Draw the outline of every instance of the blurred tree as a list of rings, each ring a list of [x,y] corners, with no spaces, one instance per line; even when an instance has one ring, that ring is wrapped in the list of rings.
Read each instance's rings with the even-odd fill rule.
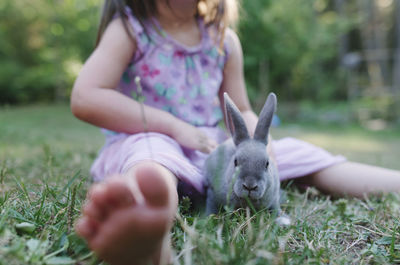
[[[304,99],[323,100],[346,99],[348,94],[343,71],[339,66],[341,57],[346,53],[359,50],[363,47],[360,42],[359,15],[360,0],[242,0],[243,15],[238,28],[244,51],[246,79],[250,97],[253,103],[270,89],[279,93],[280,100],[300,101]],[[93,49],[102,0],[17,0],[1,0],[0,8],[0,104],[9,103],[13,104],[46,100],[50,101],[67,99],[73,82],[83,63]],[[397,75],[393,71],[393,81]],[[351,34],[343,35],[351,30]]]
[[[395,35],[396,37],[394,43],[395,41],[395,60],[392,75],[393,89],[398,97],[400,93],[400,1],[395,1],[395,28],[394,26],[395,31]]]
[[[88,56],[94,45],[95,33],[97,24],[99,0],[88,0],[84,1],[68,0],[45,1],[41,0],[20,0],[16,1],[6,0],[0,2],[0,103],[22,103],[34,101],[51,101],[59,99],[65,99],[83,60]]]
[[[245,68],[248,86],[250,90],[250,96],[255,99],[260,92],[266,94],[266,91],[260,91],[263,80],[258,77],[263,74],[270,76],[263,79],[271,82],[265,87],[269,87],[274,91],[278,91],[281,98],[288,99],[292,101],[304,99],[325,100],[346,96],[346,88],[338,70],[338,44],[341,36],[354,25],[355,19],[342,19],[334,10],[334,1],[322,0],[285,0],[275,1],[271,0],[253,1],[243,1],[244,18],[239,28],[245,55]],[[263,73],[262,68],[269,71]]]

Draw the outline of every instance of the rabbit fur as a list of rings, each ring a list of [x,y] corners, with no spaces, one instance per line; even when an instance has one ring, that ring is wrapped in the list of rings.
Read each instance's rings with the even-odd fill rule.
[[[250,202],[255,209],[262,209],[266,208],[277,212],[278,216],[280,215],[280,182],[278,172],[276,167],[267,154],[266,149],[268,142],[269,129],[272,121],[273,115],[276,109],[277,101],[276,97],[274,93],[270,93],[260,114],[253,138],[249,136],[247,128],[240,112],[228,95],[224,92],[226,122],[226,126],[231,133],[232,137],[221,144],[210,154],[205,163],[205,173],[207,184],[206,214],[217,213],[221,206],[229,205],[235,208],[248,207]]]

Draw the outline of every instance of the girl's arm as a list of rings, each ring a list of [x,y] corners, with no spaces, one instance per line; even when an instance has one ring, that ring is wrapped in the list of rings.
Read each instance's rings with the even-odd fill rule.
[[[109,25],[104,33],[98,46],[86,62],[83,67],[74,85],[71,97],[71,108],[74,115],[80,119],[97,126],[115,131],[123,132],[131,134],[145,131],[144,127],[139,103],[115,90],[119,83],[122,75],[136,50],[136,45],[128,35],[123,26],[121,19],[114,19]],[[175,117],[170,113],[148,106],[144,106],[148,131],[159,132],[170,136],[174,138],[181,144],[189,148],[197,149],[204,152],[208,152],[215,147],[215,143],[209,139],[199,130],[193,126]]]
[[[223,93],[227,92],[242,113],[244,119],[250,134],[253,135],[258,119],[257,115],[253,111],[250,105],[246,89],[244,80],[243,67],[243,57],[241,45],[239,40],[235,32],[231,29],[227,29],[226,36],[229,54],[224,70],[224,74],[222,86],[219,94],[220,102],[223,102]]]
[[[239,39],[234,31],[227,28],[226,37],[229,53],[228,58],[224,70],[223,82],[219,94],[220,102],[223,102],[223,93],[227,92],[241,112],[247,127],[250,135],[253,135],[257,124],[258,118],[251,108],[247,94],[244,80],[243,65],[243,55],[241,45]],[[267,150],[270,156],[274,157],[272,150],[271,145],[268,145]],[[269,135],[269,141],[272,139]]]

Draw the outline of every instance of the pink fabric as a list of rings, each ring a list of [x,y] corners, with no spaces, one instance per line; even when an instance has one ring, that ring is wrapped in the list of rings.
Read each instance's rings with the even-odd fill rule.
[[[346,161],[345,157],[341,156],[335,156],[331,154],[323,149],[309,143],[293,138],[285,138],[273,141],[273,148],[277,163],[281,181],[295,178],[305,176],[336,164]]]
[[[156,19],[146,20],[143,25],[133,16],[131,11],[127,6],[126,11],[129,22],[135,34],[137,50],[123,74],[117,89],[123,94],[136,100],[140,99],[146,105],[166,111],[183,120],[196,126],[215,126],[223,119],[223,115],[218,98],[218,93],[222,83],[224,66],[229,55],[228,48],[224,45],[224,52],[219,52],[219,42],[211,37],[211,33],[217,30],[213,27],[206,27],[202,19],[197,20],[198,26],[201,33],[201,40],[196,46],[187,46],[177,41],[166,32],[162,28]],[[140,95],[135,81],[136,77],[140,77],[142,90]]]
[[[108,137],[106,144],[101,151],[91,168],[91,174],[95,181],[101,181],[106,177],[111,175],[124,173],[136,164],[142,161],[149,160],[159,163],[169,169],[179,180],[189,184],[195,188],[198,192],[203,193],[204,177],[202,174],[202,168],[207,155],[199,151],[185,148],[181,146],[172,138],[162,134],[152,132],[150,133],[140,133],[132,135],[124,134],[119,134]],[[217,142],[222,142],[226,137],[225,132],[218,127],[198,127],[206,134]]]
[[[121,134],[114,136],[114,139],[105,146],[92,166],[91,173],[96,181],[101,181],[107,176],[125,172],[140,161],[151,160],[163,165],[176,175],[179,180],[189,184],[202,194],[203,190],[203,185],[205,180],[202,174],[202,167],[207,155],[198,151],[186,149],[182,147],[173,139],[165,135],[157,133],[141,133],[133,135]],[[318,171],[346,160],[341,156],[334,156],[322,149],[306,142],[292,138],[284,138],[282,139],[273,141],[273,148],[276,158],[279,172],[281,180],[287,180],[307,175]],[[225,134],[221,129],[213,127],[200,128],[205,132],[219,142],[223,141]]]

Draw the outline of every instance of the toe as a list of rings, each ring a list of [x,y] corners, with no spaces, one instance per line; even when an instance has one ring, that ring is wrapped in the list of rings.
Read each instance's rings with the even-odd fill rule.
[[[133,204],[134,203],[134,199],[132,193],[129,189],[126,183],[121,179],[117,179],[114,181],[112,181],[108,183],[106,197],[108,205],[108,208],[111,207],[114,209],[116,208],[125,207]]]
[[[87,240],[90,240],[94,236],[96,232],[98,227],[98,223],[96,221],[85,216],[84,216],[76,222],[75,227],[75,229],[78,235],[79,235]]]
[[[118,178],[114,178],[107,182],[103,183],[96,188],[91,192],[91,204],[88,204],[91,215],[97,217],[94,219],[100,220],[100,221],[105,219],[114,211],[119,208],[128,206],[133,204],[134,200],[131,192],[128,188],[126,184],[123,180]]]
[[[103,219],[104,214],[101,208],[92,201],[88,200],[90,201],[86,202],[82,209],[83,213],[83,215],[88,217],[92,219],[99,220],[99,221]]]
[[[107,187],[102,182],[101,184],[97,184],[91,188],[91,189],[88,196],[88,201],[83,208],[84,214],[90,217],[99,221],[101,221],[105,219],[106,218],[109,206],[109,203],[107,199]]]
[[[145,199],[148,204],[155,207],[163,207],[168,205],[168,188],[167,183],[163,175],[161,170],[155,167],[148,166],[139,168],[137,172],[136,171],[137,176],[137,180],[139,188]]]

